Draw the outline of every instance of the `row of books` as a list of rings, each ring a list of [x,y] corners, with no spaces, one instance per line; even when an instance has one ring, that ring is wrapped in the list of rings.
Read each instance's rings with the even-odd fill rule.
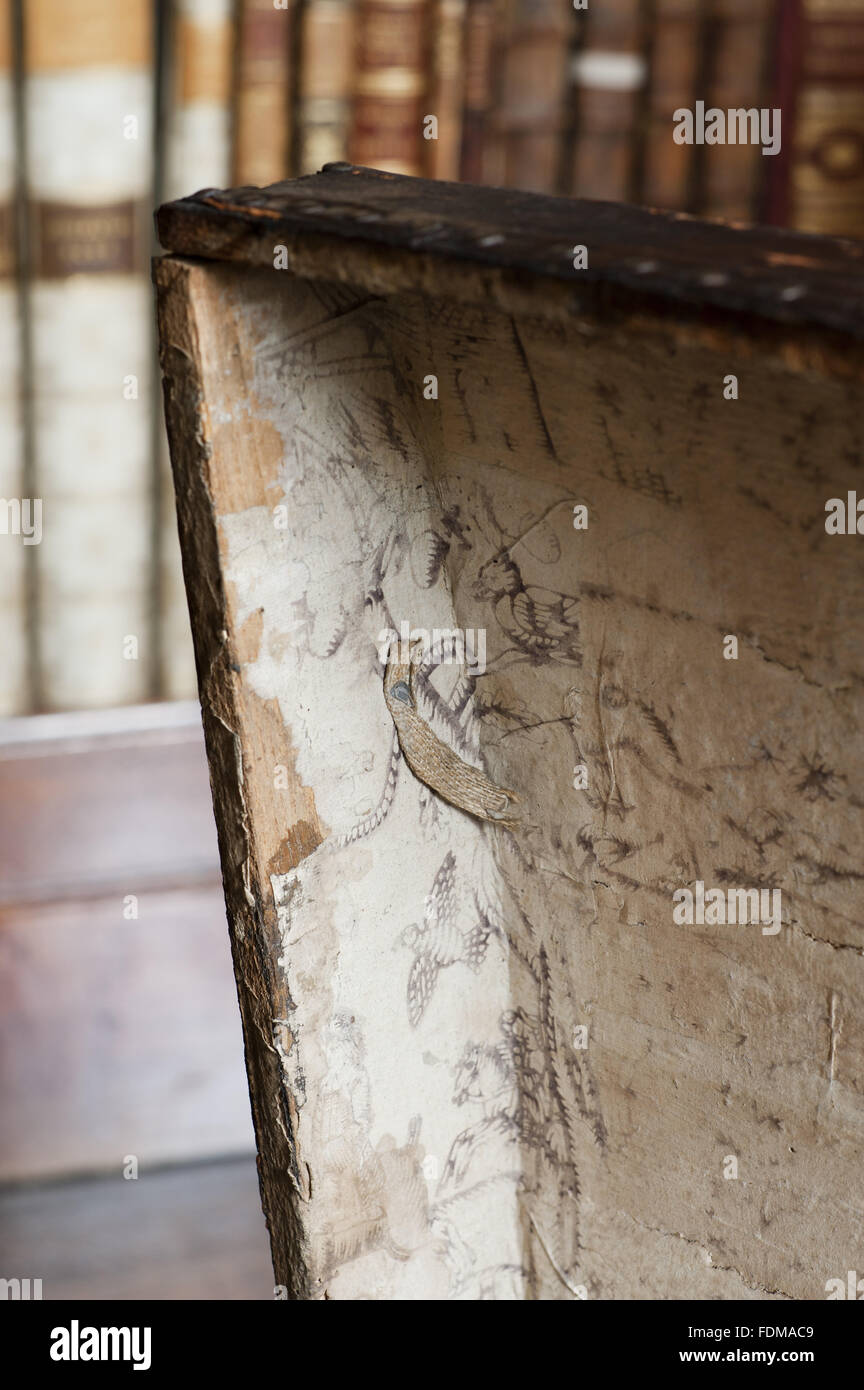
[[[153,250],[152,213],[155,201],[205,183],[227,183],[230,118],[226,105],[231,13],[230,0],[185,0],[169,9],[146,0],[0,1],[0,526],[0,714],[107,706],[194,694],[195,682],[155,364],[155,326],[149,262]],[[167,87],[165,57],[177,56]],[[39,514],[39,535],[25,522]]]
[[[0,711],[97,706],[194,693],[195,685],[156,370],[149,264],[153,204],[208,186],[270,183],[343,159],[401,172],[597,198],[624,199],[713,216],[767,219],[815,230],[859,234],[864,206],[864,0],[292,0],[0,0],[0,690]],[[673,140],[673,111],[700,101],[722,108],[780,105],[784,120],[782,153],[768,158],[754,145],[685,145]],[[42,539],[21,534],[28,503],[42,502]]]
[[[235,16],[238,60],[228,101],[235,117],[232,182],[260,184],[315,170],[327,161],[344,159],[397,172],[592,198],[629,201],[731,220],[758,220],[847,235],[864,235],[864,0],[282,0],[243,0]],[[780,110],[782,135],[776,155],[763,155],[761,142],[686,144],[673,140],[673,112],[697,105],[722,110]]]
[[[47,0],[0,0],[0,223],[3,302],[0,317],[0,713],[136,702],[154,694],[155,566],[153,543],[153,313],[148,271],[153,184],[154,18],[148,0],[79,0],[72,6]]]

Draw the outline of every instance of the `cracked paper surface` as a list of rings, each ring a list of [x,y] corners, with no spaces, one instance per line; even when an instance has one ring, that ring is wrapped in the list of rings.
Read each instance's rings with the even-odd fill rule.
[[[266,479],[220,518],[224,565],[238,630],[256,630],[242,678],[262,701],[275,701],[328,837],[291,872],[272,874],[291,1015],[274,1023],[296,1108],[315,1287],[336,1298],[821,1297],[823,1279],[850,1260],[863,1202],[849,1187],[862,1137],[860,859],[861,826],[860,669],[844,587],[851,573],[805,538],[826,486],[818,470],[787,470],[790,417],[825,459],[858,442],[820,406],[827,388],[772,363],[754,364],[751,402],[718,426],[711,393],[723,356],[693,347],[686,374],[663,342],[646,340],[642,372],[624,382],[613,329],[588,344],[578,333],[410,300],[355,302],[348,291],[291,283],[275,298],[271,278],[225,276],[224,305],[248,350],[253,380],[212,379],[207,399],[226,454],[244,438],[243,414],[266,427]],[[405,620],[416,626],[487,630],[487,671],[474,678],[444,662],[425,671],[417,703],[438,738],[518,795],[524,823],[518,833],[479,824],[428,791],[397,756],[382,687],[379,634]],[[783,888],[783,929],[774,941],[749,928],[681,928],[672,922],[672,892],[698,881]],[[425,402],[416,388],[432,361],[439,375],[439,402]],[[743,1181],[723,1182],[722,1159],[739,1154]],[[740,660],[723,661],[723,636],[739,634]],[[588,530],[574,531],[573,506],[588,507]],[[802,595],[796,575],[805,564],[814,583]],[[588,768],[588,787],[574,788],[575,766]],[[850,419],[841,385],[834,419]]]

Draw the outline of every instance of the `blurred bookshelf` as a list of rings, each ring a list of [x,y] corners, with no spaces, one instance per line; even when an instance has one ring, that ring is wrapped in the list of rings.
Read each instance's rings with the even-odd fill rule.
[[[197,702],[171,702],[0,719],[0,1247],[7,1272],[20,1268],[43,1280],[43,1298],[272,1298],[272,1272],[257,1185],[254,1141],[204,745]]]

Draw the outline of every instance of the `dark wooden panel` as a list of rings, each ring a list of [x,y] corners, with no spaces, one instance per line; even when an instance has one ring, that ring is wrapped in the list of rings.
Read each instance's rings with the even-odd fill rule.
[[[47,716],[0,722],[0,904],[68,898],[114,890],[120,895],[168,885],[215,879],[220,871],[203,737],[197,704],[189,703],[92,714]]]
[[[221,884],[140,894],[137,920],[124,920],[122,897],[4,909],[0,920],[0,1179],[112,1170],[119,1175],[125,1154],[136,1154],[143,1168],[162,1162],[251,1151],[254,1144],[243,1060],[243,1046]]]
[[[500,271],[525,282],[544,281],[560,287],[572,312],[641,308],[653,312],[747,316],[772,323],[837,330],[859,339],[864,335],[864,243],[765,228],[740,228],[622,204],[567,199],[418,179],[335,163],[318,174],[260,189],[206,190],[158,209],[157,224],[161,244],[170,252],[274,267],[274,245],[288,244],[292,269],[309,274],[295,259],[292,241],[302,235],[305,256],[317,254],[319,276],[342,281],[348,251],[389,252],[391,272],[396,270],[397,252],[413,256],[416,287],[434,293],[434,277],[461,262],[475,267],[477,288],[482,287],[482,272]],[[589,268],[574,271],[571,248],[581,243],[589,249]],[[355,260],[350,275],[359,284]]]
[[[118,1178],[6,1188],[0,1192],[0,1239],[5,1277],[42,1278],[43,1299],[124,1300],[222,1299],[227,1300],[273,1299],[273,1278],[253,1158],[145,1173],[135,1182]]]

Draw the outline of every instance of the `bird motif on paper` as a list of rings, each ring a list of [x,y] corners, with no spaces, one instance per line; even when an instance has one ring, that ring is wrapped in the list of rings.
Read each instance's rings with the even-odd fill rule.
[[[493,602],[497,621],[521,659],[537,665],[552,661],[581,665],[582,651],[579,639],[579,601],[573,597],[524,583],[519,566],[506,549],[500,551],[481,568],[474,587],[475,597]]]
[[[436,873],[431,889],[426,898],[422,925],[412,924],[402,932],[402,943],[415,952],[409,972],[407,990],[408,1017],[412,1028],[418,1025],[432,997],[440,971],[461,962],[477,972],[485,959],[490,938],[500,930],[480,900],[477,890],[459,887],[455,855],[449,850]],[[466,930],[466,918],[471,924]]]

